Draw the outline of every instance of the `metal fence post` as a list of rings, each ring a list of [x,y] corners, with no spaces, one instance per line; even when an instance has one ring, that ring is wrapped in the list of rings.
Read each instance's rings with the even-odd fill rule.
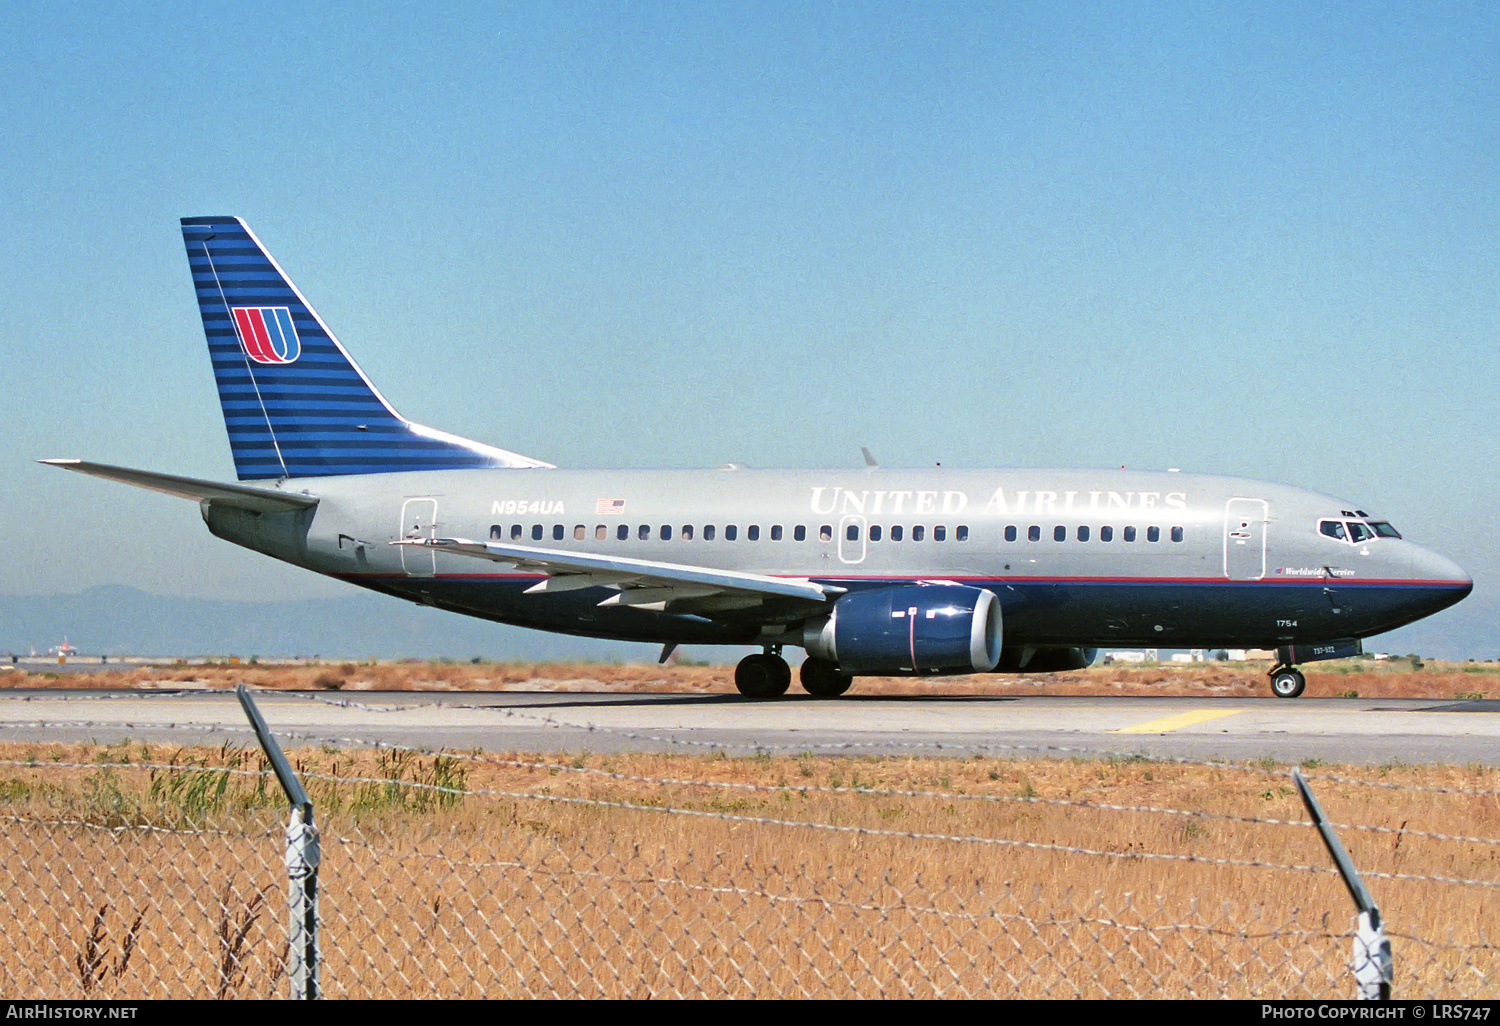
[[[319,835],[313,820],[313,807],[311,801],[243,685],[237,685],[236,694],[292,808],[291,818],[287,826],[285,855],[290,887],[289,901],[288,974],[292,1000],[314,1000],[321,996],[319,977],[320,956],[318,939],[318,870],[320,859]]]
[[[1292,775],[1300,796],[1337,867],[1359,911],[1359,924],[1354,942],[1353,967],[1358,989],[1357,998],[1361,1000],[1390,1000],[1393,977],[1393,962],[1391,946],[1381,923],[1380,913],[1346,851],[1317,802],[1299,768],[1294,768]]]

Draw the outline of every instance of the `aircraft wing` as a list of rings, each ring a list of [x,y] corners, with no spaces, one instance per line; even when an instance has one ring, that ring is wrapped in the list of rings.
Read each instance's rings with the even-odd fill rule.
[[[76,459],[49,459],[38,462],[183,498],[214,503],[259,513],[295,511],[316,506],[319,500],[313,496],[268,488],[217,482],[88,462]]]
[[[393,542],[510,564],[549,575],[526,593],[552,593],[591,587],[610,587],[618,592],[601,602],[600,606],[623,605],[644,609],[708,615],[756,607],[774,599],[801,607],[804,614],[825,606],[847,590],[841,587],[819,584],[805,578],[789,578],[613,556],[453,538],[421,538]]]

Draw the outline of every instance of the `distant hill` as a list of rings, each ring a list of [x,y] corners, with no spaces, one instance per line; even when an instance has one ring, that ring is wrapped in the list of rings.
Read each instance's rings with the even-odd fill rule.
[[[195,599],[153,595],[125,586],[98,586],[70,596],[0,596],[0,652],[41,653],[66,639],[83,654],[187,656],[228,655],[270,658],[302,656],[348,659],[444,658],[541,661],[570,659],[654,661],[660,650],[657,646],[598,641],[514,628],[449,613],[371,593],[360,593],[341,598],[265,602]]]

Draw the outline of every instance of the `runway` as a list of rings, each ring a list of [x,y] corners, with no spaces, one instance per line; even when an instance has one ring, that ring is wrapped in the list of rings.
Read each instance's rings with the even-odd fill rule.
[[[1120,757],[1235,761],[1500,764],[1500,700],[1193,698],[1144,697],[850,696],[830,700],[792,694],[774,701],[751,701],[731,695],[522,692],[362,692],[349,694],[255,691],[252,696],[284,746],[397,744],[434,750],[620,753],[634,751],[747,754],[930,755],[1063,758]],[[180,744],[254,743],[232,691],[0,691],[0,741],[28,743],[139,740]]]

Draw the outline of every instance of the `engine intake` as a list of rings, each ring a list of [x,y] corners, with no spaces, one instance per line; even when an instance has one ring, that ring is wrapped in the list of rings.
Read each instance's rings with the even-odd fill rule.
[[[1002,619],[1000,603],[992,591],[959,585],[932,584],[875,589],[850,593],[840,598],[829,615],[807,623],[802,631],[808,655],[835,662],[841,671],[849,674],[920,675],[993,671],[1002,650]]]

